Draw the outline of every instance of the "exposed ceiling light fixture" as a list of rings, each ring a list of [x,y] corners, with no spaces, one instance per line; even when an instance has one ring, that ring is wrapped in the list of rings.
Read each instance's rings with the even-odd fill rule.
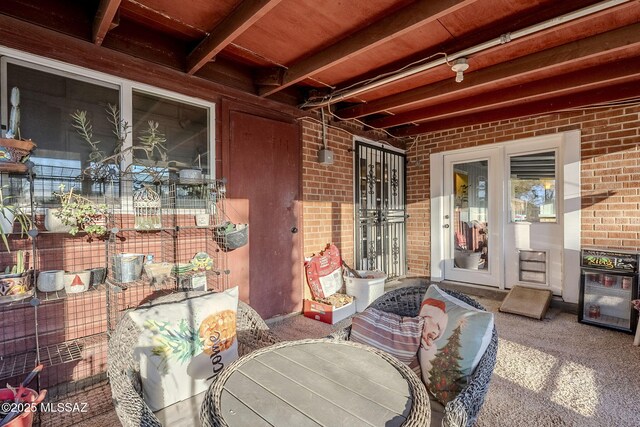
[[[451,67],[452,71],[456,73],[456,76],[455,81],[459,83],[463,81],[464,77],[463,72],[467,70],[469,67],[468,63],[466,58],[459,58],[454,61],[452,66]]]
[[[595,13],[637,0],[605,0],[581,9],[567,13],[510,33],[500,36],[488,41],[454,53],[439,59],[418,65],[405,68],[398,72],[389,74],[380,79],[359,86],[354,84],[347,89],[340,89],[335,93],[331,94],[320,100],[309,100],[302,105],[302,107],[311,109],[333,104],[353,97],[376,88],[436,67],[449,62],[454,59],[469,56],[523,37],[567,23]]]

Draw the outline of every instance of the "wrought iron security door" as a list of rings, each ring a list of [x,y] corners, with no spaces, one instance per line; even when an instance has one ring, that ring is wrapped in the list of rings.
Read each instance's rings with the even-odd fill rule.
[[[393,151],[358,142],[356,152],[356,209],[358,220],[356,235],[356,265],[359,270],[379,269],[387,273],[389,278],[406,275],[405,194],[405,155]]]

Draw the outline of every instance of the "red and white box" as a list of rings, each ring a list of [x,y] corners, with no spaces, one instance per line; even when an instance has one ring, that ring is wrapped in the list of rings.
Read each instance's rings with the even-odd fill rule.
[[[321,321],[326,323],[333,324],[350,316],[355,314],[356,307],[354,301],[340,307],[336,307],[327,303],[316,301],[318,299],[327,298],[337,293],[343,287],[342,266],[342,262],[338,248],[332,244],[328,244],[326,248],[318,255],[311,257],[305,264],[305,273],[311,292],[313,300],[305,299],[303,305],[303,312],[306,317]]]
[[[327,297],[341,290],[343,284],[342,273],[342,262],[339,251],[335,245],[330,244],[319,255],[315,255],[308,260],[305,264],[305,273],[312,295],[314,299]]]
[[[337,308],[334,306],[311,300],[304,299],[303,310],[304,316],[313,319],[330,324],[334,324],[356,313],[356,308],[355,301]]]

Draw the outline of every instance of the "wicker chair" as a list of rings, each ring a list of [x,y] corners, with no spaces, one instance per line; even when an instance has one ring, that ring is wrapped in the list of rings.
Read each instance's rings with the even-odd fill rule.
[[[117,326],[110,339],[108,347],[108,375],[111,387],[114,405],[119,419],[124,427],[161,426],[163,425],[142,399],[142,390],[139,372],[139,364],[133,357],[133,352],[136,346],[140,332],[129,316],[124,316]],[[264,321],[257,312],[243,302],[239,302],[237,313],[237,329],[238,351],[240,356],[255,350],[281,341],[273,335]],[[142,306],[144,308],[160,304],[165,304],[182,301],[187,298],[201,295],[206,292],[180,292],[158,298]],[[198,419],[200,414],[195,414],[194,418]]]
[[[437,425],[437,417],[433,417],[437,407],[443,412],[442,421],[442,427],[470,427],[474,425],[488,390],[489,384],[496,362],[498,344],[497,333],[494,327],[490,344],[478,364],[468,383],[454,400],[450,401],[443,409],[438,402],[432,401],[432,426]],[[403,316],[417,316],[427,287],[418,286],[401,288],[391,291],[378,298],[369,306],[383,311],[397,314]],[[478,309],[485,310],[483,306],[468,296],[455,291],[444,290],[449,294]],[[335,339],[349,339],[351,326],[330,335]]]

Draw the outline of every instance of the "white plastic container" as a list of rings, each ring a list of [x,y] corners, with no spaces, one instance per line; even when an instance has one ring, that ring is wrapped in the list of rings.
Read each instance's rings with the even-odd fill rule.
[[[383,272],[378,270],[366,271],[357,270],[357,272],[363,277],[370,277],[368,278],[358,278],[345,276],[346,290],[347,294],[355,297],[356,309],[357,312],[363,312],[374,300],[383,295],[384,291],[384,285],[387,275]]]

